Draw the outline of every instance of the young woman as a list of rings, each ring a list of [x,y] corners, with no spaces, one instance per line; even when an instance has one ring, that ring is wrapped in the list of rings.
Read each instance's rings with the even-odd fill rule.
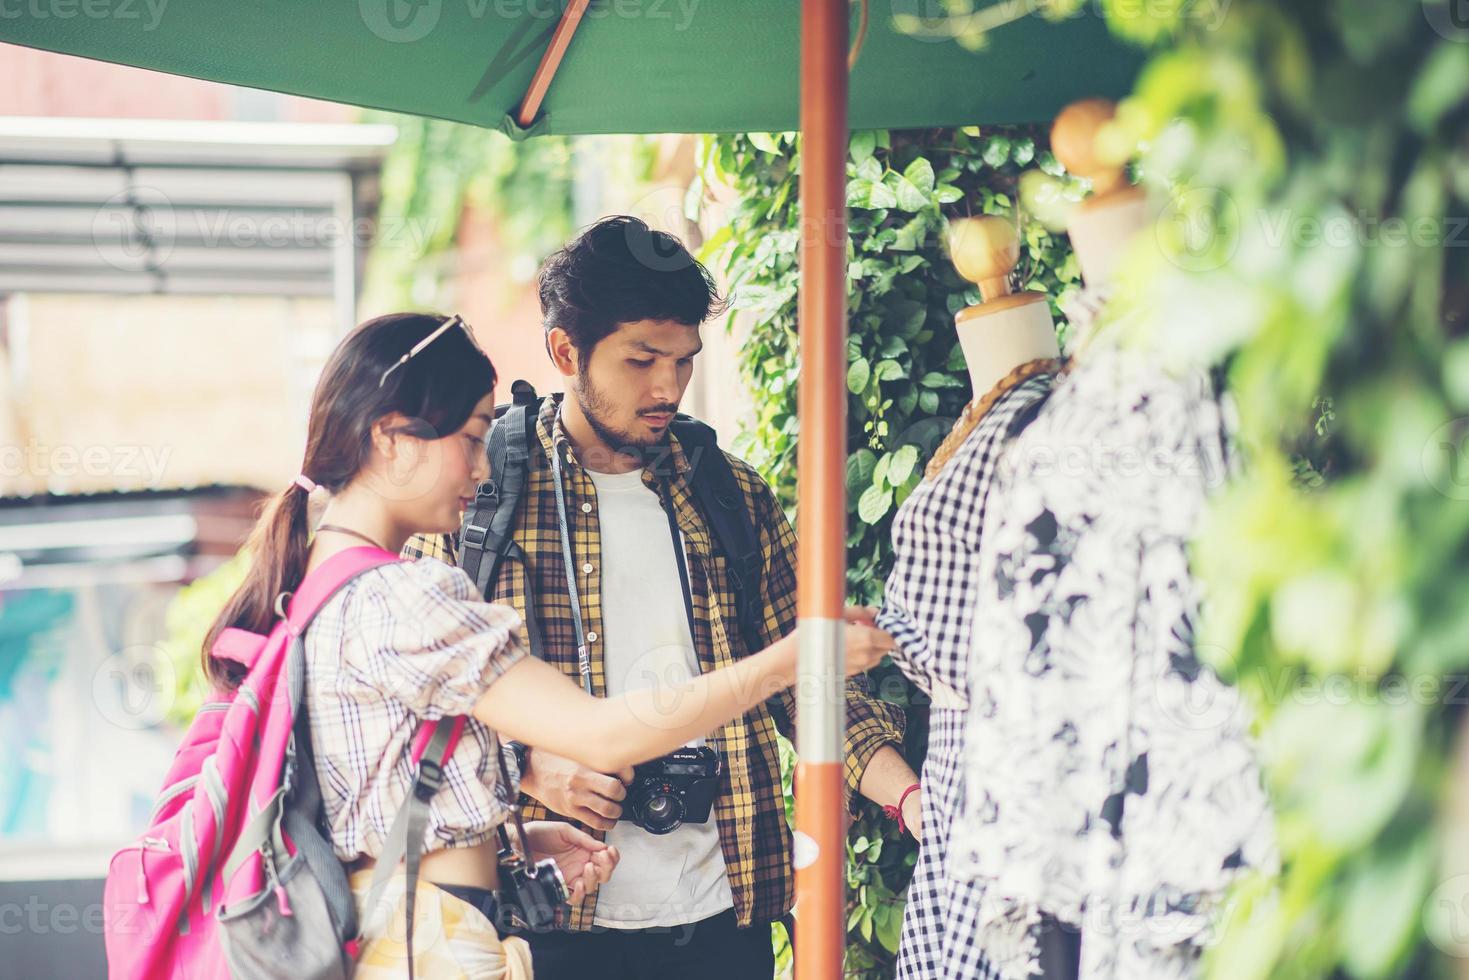
[[[720,726],[796,681],[796,637],[685,684],[595,699],[551,666],[532,658],[518,641],[519,616],[509,608],[483,602],[465,572],[427,558],[382,566],[360,575],[328,600],[306,633],[306,700],[316,765],[336,855],[351,866],[359,902],[391,821],[412,780],[409,742],[419,720],[468,714],[472,718],[444,773],[444,784],[431,803],[416,903],[436,928],[416,916],[414,963],[421,976],[528,977],[529,957],[520,941],[501,943],[487,914],[497,882],[496,829],[507,817],[516,787],[498,786],[498,738],[516,739],[609,773],[660,756]],[[237,684],[224,663],[208,656],[216,636],[229,626],[266,633],[277,617],[277,600],[330,556],[368,543],[396,554],[412,534],[453,532],[487,469],[485,441],[493,416],[496,371],[460,319],[398,313],[367,321],[340,343],[325,367],[312,400],[303,474],[269,504],[250,542],[251,569],[206,639],[204,667],[216,685]],[[558,861],[575,900],[611,875],[616,851],[564,823],[528,825],[529,849]],[[896,645],[890,636],[863,621],[866,611],[853,610],[846,637],[848,673],[869,669]],[[358,977],[381,965],[402,972],[401,936],[373,939],[361,955]],[[308,495],[319,487],[331,496],[315,535],[307,525]]]

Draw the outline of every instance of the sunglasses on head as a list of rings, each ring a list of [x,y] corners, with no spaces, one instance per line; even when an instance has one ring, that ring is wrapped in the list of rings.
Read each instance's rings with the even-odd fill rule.
[[[388,378],[394,371],[403,366],[437,339],[455,326],[462,328],[470,341],[477,349],[479,346],[469,325],[458,315],[453,315],[445,320],[442,324],[413,346],[409,351],[404,354],[382,374],[379,384],[379,388],[384,386]]]

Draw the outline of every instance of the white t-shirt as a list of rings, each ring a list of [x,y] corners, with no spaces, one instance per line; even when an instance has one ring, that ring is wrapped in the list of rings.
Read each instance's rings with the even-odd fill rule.
[[[691,637],[671,529],[657,494],[643,483],[641,470],[623,474],[588,473],[597,491],[603,567],[600,572],[604,635],[604,667],[608,697],[625,691],[684,682],[700,673]],[[598,894],[594,924],[612,928],[648,928],[696,922],[734,907],[715,816],[712,811],[706,823],[683,825],[668,835],[652,835],[631,821],[619,821],[606,839],[621,851],[620,863]]]

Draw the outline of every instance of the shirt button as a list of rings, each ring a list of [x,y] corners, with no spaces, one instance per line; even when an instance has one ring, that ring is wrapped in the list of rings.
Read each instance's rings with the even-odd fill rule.
[[[581,504],[581,509],[583,513],[591,513],[593,508],[591,502]]]
[[[598,634],[594,631],[589,631],[586,636],[587,642],[594,642],[598,639]]]
[[[592,572],[594,567],[592,563],[584,563],[582,567],[582,572],[589,574]]]

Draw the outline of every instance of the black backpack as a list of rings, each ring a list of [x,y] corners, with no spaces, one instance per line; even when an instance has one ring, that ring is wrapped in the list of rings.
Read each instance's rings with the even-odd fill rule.
[[[491,477],[479,485],[474,502],[466,511],[458,538],[458,562],[485,597],[492,594],[499,571],[507,557],[525,562],[524,552],[512,537],[534,455],[541,452],[536,427],[542,401],[531,384],[518,379],[512,386],[512,403],[497,407],[487,446]],[[758,536],[744,504],[744,498],[728,459],[718,447],[715,430],[695,418],[679,413],[670,426],[687,456],[695,461],[690,478],[691,489],[726,560],[736,600],[736,613],[741,635],[748,646],[760,643],[763,615],[759,593],[763,561]],[[533,654],[541,654],[539,630],[532,608],[527,608],[526,622]]]

